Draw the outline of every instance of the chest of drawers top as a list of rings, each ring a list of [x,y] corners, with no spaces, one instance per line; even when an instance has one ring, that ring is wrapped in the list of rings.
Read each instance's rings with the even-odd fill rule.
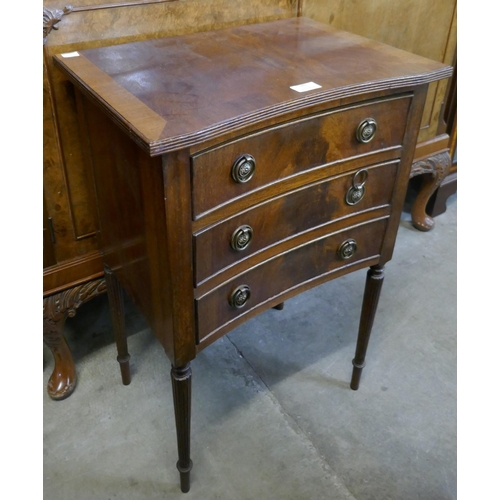
[[[76,53],[55,56],[55,63],[93,100],[150,155],[157,155],[187,147],[208,147],[211,141],[219,142],[283,120],[297,117],[322,108],[325,103],[375,92],[381,92],[412,87],[450,76],[452,69],[439,63],[303,18],[293,18],[273,22],[86,50]],[[321,87],[299,93],[290,87],[312,82]]]

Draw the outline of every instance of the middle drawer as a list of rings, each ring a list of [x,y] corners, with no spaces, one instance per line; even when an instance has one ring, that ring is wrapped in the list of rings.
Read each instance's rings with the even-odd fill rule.
[[[318,182],[266,201],[194,234],[195,286],[199,285],[219,272],[272,246],[301,235],[306,241],[308,231],[343,217],[349,216],[378,207],[390,205],[399,161],[394,161],[375,165]],[[359,190],[353,189],[353,185],[359,186]]]

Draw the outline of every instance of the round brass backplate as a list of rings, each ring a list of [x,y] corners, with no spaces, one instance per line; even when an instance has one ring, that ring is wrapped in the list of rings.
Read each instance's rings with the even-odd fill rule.
[[[253,176],[255,172],[256,164],[255,158],[249,154],[243,154],[235,161],[232,167],[231,174],[234,181],[238,183],[245,183],[249,181]]]
[[[232,307],[237,308],[241,308],[245,306],[249,299],[251,295],[250,287],[246,285],[240,285],[232,292],[229,298],[229,303]]]
[[[346,203],[349,205],[354,205],[360,202],[364,196],[365,192],[365,186],[358,187],[356,186],[351,186],[348,191],[346,195]]]
[[[356,137],[359,142],[363,143],[367,143],[371,141],[374,137],[377,129],[377,125],[376,121],[372,118],[366,118],[359,124],[356,133]]]
[[[253,235],[253,229],[248,225],[242,225],[235,230],[232,235],[231,240],[231,246],[234,250],[238,251],[242,251],[247,249],[252,241]]]
[[[357,244],[355,240],[351,238],[347,240],[342,243],[337,251],[338,256],[342,259],[345,260],[349,259],[355,255],[357,248]]]

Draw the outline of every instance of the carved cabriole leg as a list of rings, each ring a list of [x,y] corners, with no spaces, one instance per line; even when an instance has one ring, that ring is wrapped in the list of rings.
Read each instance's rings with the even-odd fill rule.
[[[410,175],[410,178],[424,174],[432,174],[425,176],[420,190],[416,198],[412,208],[412,220],[414,227],[422,231],[428,231],[434,227],[434,220],[426,212],[426,207],[429,200],[432,195],[444,179],[448,174],[451,166],[451,158],[449,152],[445,151],[428,158],[413,163]]]
[[[66,318],[75,316],[77,308],[85,302],[106,291],[106,285],[104,279],[98,279],[72,288],[45,298],[43,302],[44,341],[51,351],[55,362],[54,370],[49,379],[47,389],[50,397],[55,400],[61,400],[69,396],[74,390],[76,383],[76,377],[74,364],[72,356],[63,334],[63,329]]]
[[[130,357],[128,350],[124,316],[123,294],[121,286],[113,273],[109,267],[105,266],[105,276],[109,303],[113,326],[114,335],[118,353],[117,360],[120,366],[123,385],[129,385],[131,381],[130,368],[129,363]]]
[[[61,400],[69,396],[73,391],[76,384],[76,376],[74,364],[72,356],[63,334],[63,329],[67,314],[54,315],[54,317],[46,316],[46,311],[51,310],[57,310],[59,303],[57,296],[52,296],[44,299],[44,325],[43,336],[45,344],[49,347],[53,355],[55,364],[53,372],[50,377],[48,382],[47,389],[50,397],[55,400]]]
[[[176,426],[179,458],[177,465],[180,475],[181,492],[187,493],[190,488],[190,474],[193,464],[190,458],[190,431],[191,409],[191,373],[190,362],[184,366],[171,368],[171,375]]]
[[[362,371],[365,365],[365,358],[371,332],[376,312],[382,286],[384,277],[384,266],[373,266],[368,270],[364,295],[358,337],[355,356],[353,360],[353,370],[350,388],[354,390],[358,390]]]

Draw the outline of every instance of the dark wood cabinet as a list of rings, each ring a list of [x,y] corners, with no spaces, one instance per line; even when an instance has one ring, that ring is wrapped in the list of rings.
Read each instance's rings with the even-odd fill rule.
[[[399,4],[379,6],[376,15],[359,15],[367,7],[364,2],[345,3],[339,0],[324,2],[313,0],[250,0],[236,3],[229,0],[178,1],[174,0],[128,0],[108,3],[85,0],[77,0],[67,7],[55,0],[45,0],[43,16],[43,48],[44,222],[44,339],[54,355],[55,368],[48,386],[49,393],[54,400],[66,398],[75,387],[75,369],[63,333],[65,319],[74,315],[80,305],[106,290],[98,231],[94,183],[87,145],[80,132],[85,126],[79,118],[80,101],[68,79],[54,68],[52,58],[54,54],[213,29],[293,17],[300,13],[323,22],[447,63],[455,45],[455,9],[453,1],[413,6],[411,12],[401,8]],[[446,83],[431,83],[423,115],[415,166],[410,175],[429,173],[424,183],[424,191],[414,207],[414,222],[424,230],[432,226],[432,218],[425,214],[427,201],[447,171],[449,131],[438,133],[436,128]],[[193,157],[203,171],[203,156],[198,152]],[[274,140],[280,141],[279,131],[270,131]],[[210,237],[213,241],[214,235],[200,233],[199,239]],[[319,150],[315,161],[323,161]],[[323,118],[312,124],[319,127]],[[191,105],[185,101],[177,105]],[[222,152],[213,151],[215,157]]]
[[[182,492],[190,488],[191,361],[210,344],[252,317],[310,288],[359,269],[368,270],[350,388],[358,390],[387,261],[391,261],[429,84],[450,77],[453,68],[302,17],[60,54],[53,56],[55,66],[74,84],[81,133],[94,174],[100,225],[100,239],[123,383],[131,383],[121,290],[125,290],[141,311],[170,361],[178,444],[178,467]]]

